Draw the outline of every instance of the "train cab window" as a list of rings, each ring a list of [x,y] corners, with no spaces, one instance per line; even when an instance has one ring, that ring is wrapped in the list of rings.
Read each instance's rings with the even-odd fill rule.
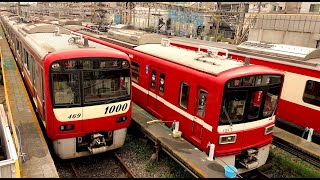
[[[156,83],[156,79],[157,75],[155,70],[152,70],[151,84],[151,88],[154,89],[155,89]]]
[[[183,82],[182,82],[180,87],[180,91],[179,102],[180,106],[186,109],[187,109],[188,105],[189,91],[190,87],[189,89],[189,85]]]
[[[247,95],[247,91],[230,91],[225,93],[223,101],[221,114],[220,119],[221,123],[226,124],[237,123],[243,121],[244,117],[244,111],[246,103]]]
[[[263,91],[256,91],[251,93],[251,100],[249,106],[248,115],[248,119],[253,119],[258,117],[259,115],[260,109],[263,93]]]
[[[52,74],[52,85],[53,93],[54,105],[73,105],[80,104],[80,86],[79,73],[60,73],[58,74]]]
[[[202,117],[204,117],[205,113],[206,106],[207,92],[203,90],[200,90],[198,100],[199,98],[198,103],[197,115],[198,115]]]
[[[308,80],[306,84],[306,85],[303,97],[303,101],[310,104],[318,106],[320,106],[320,82],[312,81],[313,80]]]
[[[265,101],[263,112],[263,116],[266,117],[266,116],[270,116],[275,113],[275,111],[280,92],[280,87],[274,87],[272,88],[271,88],[267,91]]]
[[[137,83],[139,82],[139,75],[140,67],[138,63],[133,61],[132,62],[132,80]]]
[[[84,103],[92,103],[100,101],[119,99],[120,100],[124,98],[130,98],[130,71],[123,72],[125,71],[110,71],[106,70],[104,71],[93,71],[83,72],[83,79]]]
[[[159,94],[164,95],[165,85],[165,74],[161,73],[160,72],[160,77],[159,90]]]

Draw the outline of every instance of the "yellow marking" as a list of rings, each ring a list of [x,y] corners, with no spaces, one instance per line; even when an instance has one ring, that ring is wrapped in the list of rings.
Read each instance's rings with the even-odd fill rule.
[[[16,173],[16,178],[21,178],[20,170],[19,165],[19,160],[17,160],[15,161]]]
[[[14,139],[17,152],[18,159],[15,163],[16,169],[16,173],[17,171],[16,177],[19,178],[21,177],[21,172],[19,164],[19,159],[21,159],[20,154],[20,148],[18,139],[15,127],[13,121],[13,120],[10,102],[9,100],[9,96],[7,88],[7,83],[5,73],[5,67],[4,69],[2,61],[3,59],[2,50],[0,46],[0,51],[1,65],[3,77],[4,86],[5,94],[6,103],[8,104],[7,108],[8,108],[9,115],[8,116],[11,126],[12,131],[13,133],[13,137]]]
[[[172,152],[176,154],[181,157],[181,158],[184,161],[197,172],[203,176],[201,177],[208,178],[208,174],[204,172],[191,162],[186,160],[186,159],[182,158],[182,157],[183,156],[177,154],[181,154],[174,149],[172,149]],[[168,145],[167,145],[168,147],[170,146]],[[160,137],[159,139],[161,139]]]

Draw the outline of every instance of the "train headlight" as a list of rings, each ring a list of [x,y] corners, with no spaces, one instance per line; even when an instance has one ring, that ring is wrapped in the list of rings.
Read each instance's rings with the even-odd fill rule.
[[[64,124],[66,125],[61,125],[59,128],[60,131],[69,131],[74,129],[74,125],[72,124]]]
[[[117,123],[126,121],[127,120],[127,116],[120,116],[122,117],[118,117],[116,120]]]
[[[235,143],[236,141],[236,136],[238,135],[234,134],[230,134],[232,135],[224,135],[219,137],[219,144],[224,144]]]
[[[266,135],[272,132],[273,132],[274,127],[274,123],[273,125],[271,125],[267,127],[265,127],[265,130],[264,135]]]
[[[129,66],[129,62],[125,60],[123,60],[122,65],[122,67],[128,67]]]
[[[60,70],[60,64],[58,63],[54,63],[51,65],[51,69],[56,71],[59,70]]]

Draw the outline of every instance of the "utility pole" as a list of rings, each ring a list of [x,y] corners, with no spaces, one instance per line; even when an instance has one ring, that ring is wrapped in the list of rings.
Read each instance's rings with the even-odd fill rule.
[[[219,14],[220,16],[221,6],[221,2],[217,2],[217,16],[213,15],[215,17],[213,17],[215,21],[216,26],[215,29],[215,42],[219,41],[218,40],[218,35],[220,23]]]
[[[133,12],[133,23],[131,24],[135,25],[135,6],[134,2],[131,2],[133,6],[132,10]]]
[[[149,6],[148,15],[147,26],[149,29],[149,25],[150,15],[150,8]]]
[[[18,13],[17,13],[20,17],[21,15],[21,9],[20,2],[18,2],[17,6],[18,4]]]

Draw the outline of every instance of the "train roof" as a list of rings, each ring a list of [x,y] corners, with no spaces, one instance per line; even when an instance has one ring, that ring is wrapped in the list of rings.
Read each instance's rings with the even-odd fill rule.
[[[62,26],[72,31],[75,31],[81,33],[99,38],[108,39],[114,42],[123,44],[123,45],[131,47],[131,48],[137,46],[145,44],[153,44],[160,43],[162,38],[166,38],[166,36],[157,34],[155,33],[150,33],[143,31],[135,29],[134,26],[120,24],[116,26],[111,26],[111,28],[107,31],[109,32],[99,32],[83,26],[77,25],[68,25]]]
[[[63,27],[72,31],[77,31],[81,30],[85,28],[83,25],[63,25]]]
[[[200,52],[200,53],[193,51],[180,48],[173,46],[167,46],[163,43],[159,44],[151,44],[141,45],[134,48],[136,50],[150,55],[170,61],[179,64],[198,70],[204,72],[215,75],[227,70],[242,66],[245,64],[242,62],[230,59],[223,56],[210,56],[206,53]]]
[[[300,58],[300,60],[305,61],[312,58],[316,57],[316,54],[320,55],[319,51],[320,49],[304,47],[290,45],[282,44],[277,44],[269,43],[254,41],[246,41],[237,46],[238,49],[253,50],[265,52],[270,53],[275,53],[287,56],[291,56]],[[315,54],[313,53],[318,52]]]
[[[144,31],[131,29],[109,29],[107,33],[106,34],[108,38],[110,38],[126,42],[134,45],[153,44],[158,43],[160,44],[162,38],[166,38],[166,36],[157,34],[155,33],[149,33]]]
[[[320,69],[320,64],[319,60],[320,56],[320,49],[303,47],[295,46],[280,44],[262,43],[254,41],[248,41],[241,44],[240,45],[228,44],[220,42],[214,42],[202,40],[186,38],[177,37],[173,37],[169,39],[173,43],[194,47],[198,47],[200,45],[223,48],[233,52],[238,53],[245,55],[250,55],[255,58],[264,58],[264,60],[283,64],[311,69],[318,70]],[[253,47],[256,45],[258,48]],[[269,50],[264,50],[269,48],[270,46]],[[294,51],[296,53],[291,53]]]
[[[7,21],[9,25],[11,25],[16,32],[16,34],[20,33],[21,36],[26,42],[38,55],[42,59],[49,53],[65,50],[77,49],[81,48],[83,49],[88,48],[103,49],[107,49],[116,52],[120,54],[126,54],[115,49],[108,47],[102,45],[88,40],[88,46],[84,46],[84,39],[80,38],[80,43],[69,43],[68,40],[72,37],[81,37],[78,33],[78,35],[73,34],[68,30],[60,26],[51,24],[46,24],[42,23],[36,24],[28,23],[30,24],[23,23],[19,23],[13,20],[9,20],[8,18],[4,17]],[[60,33],[56,36],[55,33],[59,29]]]

